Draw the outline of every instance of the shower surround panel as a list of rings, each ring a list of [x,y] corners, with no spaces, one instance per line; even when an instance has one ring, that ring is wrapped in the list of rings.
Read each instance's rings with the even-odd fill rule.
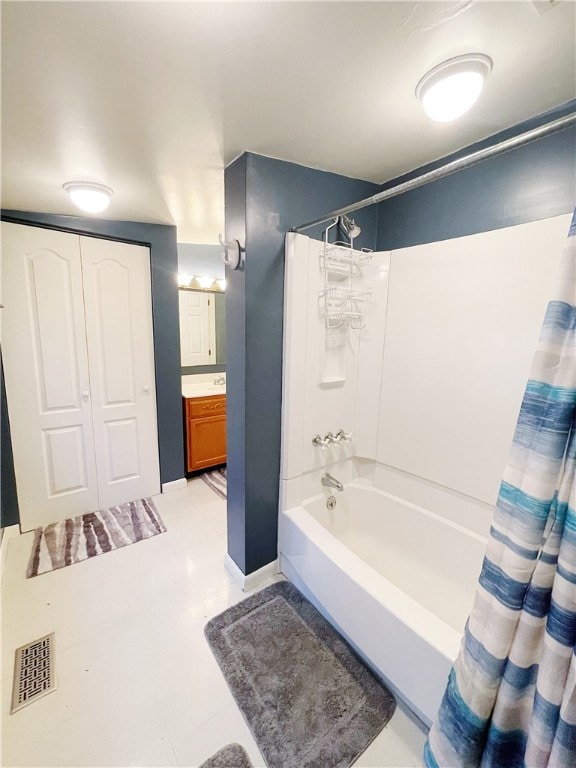
[[[382,360],[389,260],[389,253],[375,253],[370,264],[363,267],[365,285],[374,289],[376,300],[367,303],[361,331],[345,324],[339,329],[326,328],[323,300],[320,295],[325,285],[321,255],[324,244],[301,235],[287,235],[284,319],[284,358],[290,363],[284,367],[282,424],[290,426],[289,436],[284,427],[281,464],[281,479],[296,478],[327,463],[346,461],[359,451],[351,444],[342,444],[321,450],[311,445],[314,434],[336,433],[340,429],[354,434],[355,446],[363,445],[362,455],[375,460]],[[333,364],[336,357],[340,358],[338,365],[343,373],[340,380],[326,381],[326,366]]]
[[[385,335],[377,459],[382,465],[392,466],[490,504],[495,504],[502,472],[509,449],[547,303],[552,291],[570,221],[569,215],[470,236],[393,251]]]

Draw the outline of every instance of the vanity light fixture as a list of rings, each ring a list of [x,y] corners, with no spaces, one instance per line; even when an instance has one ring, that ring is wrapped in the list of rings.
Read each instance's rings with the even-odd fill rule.
[[[420,80],[416,88],[416,96],[421,103],[426,114],[432,119],[438,122],[447,122],[457,119],[470,109],[479,97],[483,87],[485,79],[491,71],[493,62],[487,55],[477,53],[460,56],[450,59],[433,68]]]
[[[79,182],[74,181],[67,182],[62,186],[68,193],[73,203],[83,211],[90,213],[99,213],[105,210],[109,206],[113,190],[104,185],[90,182]]]
[[[206,275],[196,278],[197,282],[201,288],[206,290],[212,287],[212,285],[214,282],[214,278]]]
[[[196,276],[179,272],[178,275],[178,286],[182,288],[189,288],[224,292],[226,285],[226,278],[218,279],[207,275],[201,276]]]

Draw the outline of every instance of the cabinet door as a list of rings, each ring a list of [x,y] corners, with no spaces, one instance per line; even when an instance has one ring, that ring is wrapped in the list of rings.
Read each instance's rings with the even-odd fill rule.
[[[88,342],[95,447],[98,460],[98,487],[100,506],[105,508],[160,492],[151,301],[149,250],[145,247],[87,237],[80,237],[86,316],[86,334]]]
[[[3,342],[4,367],[21,525],[24,531],[97,509],[98,498],[83,301],[79,239],[77,235],[4,222],[2,226]]]
[[[187,470],[192,471],[224,463],[226,462],[226,415],[221,416],[205,417],[187,420]]]

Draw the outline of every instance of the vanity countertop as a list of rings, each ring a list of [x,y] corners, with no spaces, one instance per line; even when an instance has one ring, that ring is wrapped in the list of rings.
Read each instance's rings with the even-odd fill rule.
[[[182,376],[182,396],[186,398],[206,397],[216,395],[226,395],[226,384],[215,384],[214,380],[222,375],[220,374],[199,374],[197,375],[188,375]]]
[[[217,385],[205,384],[203,385],[182,385],[182,396],[186,398],[204,397],[216,395],[226,395],[226,385]]]

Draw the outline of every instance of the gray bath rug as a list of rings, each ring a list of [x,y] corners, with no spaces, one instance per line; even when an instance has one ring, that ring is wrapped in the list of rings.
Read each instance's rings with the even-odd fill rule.
[[[200,768],[253,768],[248,756],[240,744],[230,744],[219,751],[200,766]]]
[[[27,578],[64,567],[162,533],[167,531],[152,501],[150,498],[127,503],[96,512],[86,514],[36,529],[31,556],[27,571]]]
[[[289,582],[279,582],[246,599],[213,619],[206,625],[205,634],[234,696],[253,734],[269,768],[348,768],[369,745],[390,719],[395,709],[395,701],[391,693],[374,676],[317,610]]]
[[[212,471],[202,473],[200,476],[205,483],[222,499],[227,499],[227,479],[226,466]]]

